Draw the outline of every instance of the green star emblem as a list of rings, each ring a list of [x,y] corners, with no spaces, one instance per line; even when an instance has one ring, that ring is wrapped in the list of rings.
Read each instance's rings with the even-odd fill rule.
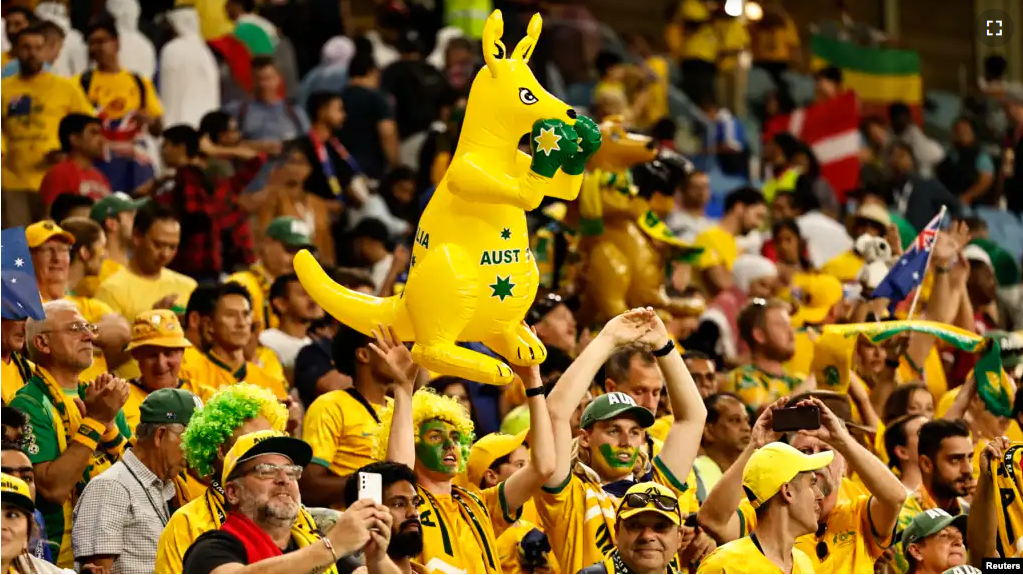
[[[501,232],[501,238],[504,240],[509,240],[511,236],[511,232],[509,228],[504,228]]]
[[[517,285],[511,282],[511,277],[510,275],[504,278],[500,276],[496,276],[496,283],[488,285],[493,291],[490,297],[498,297],[503,302],[505,298],[513,296],[512,289]]]

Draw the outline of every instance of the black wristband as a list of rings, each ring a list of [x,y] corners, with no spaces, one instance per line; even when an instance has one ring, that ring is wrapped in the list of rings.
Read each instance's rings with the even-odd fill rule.
[[[544,395],[544,388],[542,385],[537,387],[526,389],[525,394],[527,398],[533,397],[540,396]]]
[[[651,351],[655,357],[663,357],[669,354],[673,350],[675,349],[675,343],[670,339],[664,346],[659,349]]]

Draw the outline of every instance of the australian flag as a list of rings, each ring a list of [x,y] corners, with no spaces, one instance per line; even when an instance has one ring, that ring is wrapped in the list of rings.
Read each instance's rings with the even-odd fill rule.
[[[21,320],[28,318],[41,320],[46,318],[39,292],[33,265],[25,233],[25,227],[16,227],[3,230],[0,239],[0,267],[2,271],[2,300],[0,304],[2,319]]]
[[[895,264],[873,292],[873,297],[878,298],[883,297],[890,299],[889,310],[893,315],[896,307],[916,288],[923,282],[931,252],[935,244],[938,232],[943,228],[946,211],[943,207],[940,213],[929,222]]]

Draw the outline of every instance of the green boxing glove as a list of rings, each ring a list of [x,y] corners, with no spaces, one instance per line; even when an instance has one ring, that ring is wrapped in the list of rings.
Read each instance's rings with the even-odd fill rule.
[[[573,127],[578,137],[578,151],[563,162],[562,168],[565,173],[571,175],[579,175],[584,172],[588,161],[601,145],[601,135],[598,125],[591,119],[585,116],[579,116]]]
[[[532,152],[531,170],[538,175],[547,178],[551,178],[570,156],[576,152],[577,148],[575,141],[577,137],[574,130],[559,119],[548,119],[546,120],[537,120],[533,125],[530,137],[530,144]]]

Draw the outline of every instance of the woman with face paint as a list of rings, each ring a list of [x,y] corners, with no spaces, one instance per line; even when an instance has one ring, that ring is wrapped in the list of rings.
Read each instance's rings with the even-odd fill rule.
[[[574,572],[601,561],[614,550],[617,500],[635,483],[654,481],[673,491],[679,499],[691,487],[684,483],[697,453],[706,411],[698,390],[664,325],[651,308],[638,308],[625,313],[611,320],[561,377],[548,399],[554,432],[557,467],[536,500],[537,510],[559,564],[565,572]],[[644,449],[646,430],[654,421],[652,413],[624,393],[615,392],[596,397],[585,409],[580,420],[580,436],[573,441],[571,418],[598,371],[616,349],[635,342],[649,346],[665,379],[674,420],[659,454],[651,459]]]
[[[552,429],[538,366],[527,368],[513,367],[525,386],[530,415],[530,462],[494,487],[472,492],[452,484],[453,478],[464,472],[471,446],[475,438],[473,425],[467,410],[454,398],[440,395],[427,387],[413,393],[413,384],[418,369],[413,363],[409,352],[388,328],[381,327],[371,348],[390,366],[395,383],[393,406],[380,414],[381,428],[378,438],[377,458],[407,465],[415,470],[424,548],[416,560],[428,572],[501,573],[495,530],[503,531],[520,517],[523,504],[537,494],[554,471],[555,453]]]

